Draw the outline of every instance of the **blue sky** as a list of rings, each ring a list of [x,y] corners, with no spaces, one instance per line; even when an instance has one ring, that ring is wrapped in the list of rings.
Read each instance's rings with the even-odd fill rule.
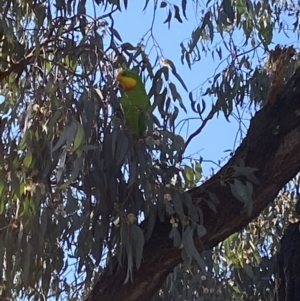
[[[196,13],[193,6],[192,1],[188,1],[187,13],[188,19],[181,23],[172,18],[170,30],[167,25],[163,23],[167,16],[167,11],[163,8],[157,9],[153,32],[156,39],[163,52],[164,57],[172,60],[175,64],[178,72],[186,83],[189,91],[193,90],[204,83],[208,78],[212,77],[220,61],[213,61],[209,53],[206,55],[202,53],[202,59],[189,69],[187,65],[182,65],[180,58],[181,54],[180,43],[189,38],[191,33],[199,24],[199,17],[200,13]],[[218,118],[211,120],[200,135],[191,143],[186,154],[199,153],[204,159],[203,167],[205,176],[210,173],[210,167],[217,167],[211,162],[221,160],[229,154],[224,150],[236,148],[239,144],[239,138],[234,145],[239,125],[237,121],[232,117],[228,123],[221,113]],[[119,31],[124,42],[138,43],[151,26],[153,14],[153,0],[150,0],[147,8],[144,13],[142,10],[144,6],[145,0],[128,0],[128,9],[115,13],[114,18],[115,28]],[[181,112],[179,119],[183,119],[189,117],[196,117],[198,116],[189,109],[190,103],[188,97],[188,93],[183,90],[177,80],[171,77],[171,80],[176,84],[188,110],[188,114]],[[284,34],[280,34],[274,36],[274,42],[278,43],[287,44],[298,43],[295,38],[289,40]],[[200,124],[194,121],[189,128],[189,133],[195,130]],[[250,116],[245,113],[243,123],[248,127]],[[181,0],[173,0],[172,3],[181,6]],[[71,267],[67,278],[72,279],[73,275]],[[242,40],[242,36],[238,34],[234,35],[238,41]],[[103,13],[99,7],[96,15],[100,16]],[[91,5],[89,14],[93,17],[93,8]],[[210,108],[211,102],[207,97],[207,107]],[[149,57],[155,60],[155,54]],[[215,43],[219,38],[216,34],[216,38]],[[196,154],[195,159],[200,158]],[[243,128],[244,132],[247,130]]]
[[[176,19],[172,19],[170,29],[168,29],[168,25],[163,23],[167,16],[168,11],[164,8],[157,8],[153,32],[157,42],[163,51],[164,57],[172,60],[175,64],[178,72],[186,83],[189,91],[193,90],[214,75],[216,67],[221,63],[217,58],[214,62],[209,52],[206,56],[203,52],[201,60],[192,66],[191,71],[186,64],[182,65],[180,58],[181,54],[180,43],[189,38],[191,33],[199,24],[201,14],[195,11],[192,1],[188,2],[187,12],[188,20],[184,20],[184,23],[179,23]],[[211,161],[216,162],[229,155],[225,150],[237,148],[240,142],[240,136],[237,137],[239,124],[234,118],[230,118],[230,122],[227,122],[221,113],[218,118],[215,118],[209,122],[202,132],[190,145],[187,151],[186,155],[198,152],[205,160],[203,164],[204,173],[208,175],[210,167],[216,167]],[[153,1],[149,1],[149,4],[145,12],[142,11],[145,1],[129,1],[127,10],[123,9],[123,12],[116,12],[114,20],[114,25],[121,35],[124,42],[138,43],[151,26],[153,14]],[[176,84],[188,110],[188,115],[181,111],[180,118],[195,117],[198,116],[189,109],[190,103],[187,93],[181,87],[177,80],[173,77],[172,81]],[[274,43],[289,44],[297,42],[287,38],[283,33],[274,36]],[[243,119],[243,132],[246,133],[251,116],[244,112]],[[196,121],[190,124],[189,133],[193,131],[200,125],[200,121]],[[237,44],[243,40],[242,34],[237,32],[234,36],[236,40]],[[206,98],[207,104],[207,108],[211,109],[211,100]],[[214,44],[219,40],[220,42],[220,38],[216,33]],[[181,1],[171,1],[180,7]],[[155,55],[149,58],[155,59]]]
[[[189,91],[193,90],[204,83],[207,79],[213,76],[216,68],[220,62],[218,60],[213,61],[209,53],[207,57],[203,52],[201,60],[192,66],[191,71],[186,64],[182,65],[180,58],[181,54],[180,43],[189,38],[191,33],[199,24],[199,13],[197,14],[193,8],[192,1],[188,1],[187,15],[189,19],[181,23],[174,19],[171,22],[171,28],[168,30],[168,25],[163,23],[167,16],[167,9],[158,8],[156,14],[156,19],[154,25],[154,35],[163,52],[164,57],[172,60],[175,64],[178,72],[185,82]],[[194,139],[187,150],[187,154],[198,153],[204,158],[203,168],[205,176],[210,173],[210,167],[217,167],[211,162],[221,160],[229,154],[225,150],[236,148],[239,144],[239,139],[235,142],[239,124],[234,118],[230,118],[230,122],[226,121],[221,113],[218,118],[211,120],[204,129],[200,136]],[[153,1],[150,0],[146,13],[142,11],[145,0],[129,0],[128,9],[115,13],[114,18],[115,27],[121,35],[123,42],[138,43],[151,26],[153,14]],[[196,117],[198,116],[189,109],[190,103],[187,92],[182,89],[179,82],[174,78],[170,79],[176,84],[188,110],[188,114],[182,112],[179,119],[190,117]],[[289,40],[283,34],[275,36],[275,41],[284,44],[290,44],[294,40]],[[200,124],[198,121],[190,124],[189,133],[193,132]],[[249,125],[250,114],[244,114],[243,121],[246,127]],[[211,106],[211,101],[206,97],[208,110]],[[93,17],[93,7],[90,6],[88,12]],[[103,13],[99,7],[96,15],[100,16]],[[243,37],[236,34],[237,41],[242,40]],[[175,0],[172,2],[180,6],[181,1]],[[70,275],[67,276],[68,279],[73,277],[70,268]],[[219,38],[216,34],[216,42]],[[150,59],[156,57],[150,55]],[[200,156],[195,156],[196,160]],[[243,128],[245,134],[246,128]]]
[[[178,72],[184,80],[187,86],[189,91],[193,90],[204,83],[208,78],[213,76],[216,68],[220,62],[217,59],[214,63],[209,53],[208,55],[202,54],[202,60],[192,66],[192,70],[189,69],[187,65],[182,65],[180,59],[181,53],[180,44],[183,40],[188,39],[191,33],[199,24],[199,19],[192,6],[192,0],[188,4],[187,16],[190,19],[182,24],[176,20],[172,20],[170,29],[168,29],[168,24],[163,24],[168,12],[164,9],[158,8],[154,25],[154,35],[163,52],[164,57],[172,60],[175,64]],[[234,118],[230,118],[230,122],[226,121],[221,113],[218,118],[212,119],[204,129],[200,136],[191,143],[186,154],[198,153],[207,161],[203,163],[204,174],[208,176],[211,167],[217,167],[211,162],[221,160],[228,155],[224,150],[236,148],[239,144],[239,139],[235,142],[239,124]],[[141,0],[133,1],[129,0],[128,9],[114,14],[114,26],[119,32],[124,42],[129,42],[134,45],[139,42],[144,35],[149,29],[151,25],[153,13],[153,1],[150,0],[146,12],[142,11],[145,1]],[[181,87],[177,80],[173,77],[172,81],[176,84],[188,110],[188,114],[181,112],[180,119],[198,116],[189,109],[190,103],[187,93]],[[276,42],[290,44],[291,42],[281,34],[275,37]],[[243,128],[244,134],[249,123],[250,115],[245,113],[243,120],[246,128]],[[195,122],[190,125],[189,134],[200,125]],[[89,7],[88,14],[94,16],[93,7]],[[236,34],[237,42],[243,39],[242,35]],[[103,13],[100,8],[97,8],[97,17]],[[208,98],[207,107],[210,108],[211,103]],[[181,1],[174,1],[172,1],[180,6]],[[71,280],[72,274],[66,277]],[[155,59],[155,55],[149,58]],[[220,37],[216,36],[216,40]],[[195,156],[196,159],[200,157]]]
[[[187,13],[189,20],[184,20],[184,23],[180,23],[175,19],[171,21],[171,25],[169,30],[167,24],[163,24],[168,12],[165,8],[159,8],[157,9],[153,32],[156,39],[163,52],[164,57],[172,60],[175,64],[178,72],[185,82],[189,91],[194,89],[213,76],[219,61],[213,62],[210,54],[206,57],[204,53],[201,61],[192,66],[191,71],[186,64],[183,66],[180,60],[181,54],[180,43],[184,40],[188,39],[192,31],[199,23],[190,1],[188,6]],[[233,118],[229,124],[220,113],[220,117],[209,122],[199,137],[192,142],[187,150],[186,155],[198,152],[206,160],[217,161],[228,154],[223,151],[234,147],[234,141],[238,128],[238,124]],[[129,1],[128,8],[121,13],[115,13],[114,25],[121,35],[124,42],[138,43],[151,26],[153,14],[153,1],[150,1],[148,6],[145,12],[142,11],[144,5],[144,1]],[[188,110],[188,114],[181,112],[179,120],[190,117],[196,117],[198,116],[189,109],[190,103],[187,92],[182,88],[176,78],[170,78],[176,84],[181,95]],[[189,134],[193,131],[200,125],[200,121],[193,121],[189,127]],[[204,163],[204,169],[206,175],[208,172],[208,168],[215,165],[211,163]],[[206,106],[211,109],[211,102],[209,99]],[[149,57],[155,59],[156,53]],[[196,154],[195,159],[200,158]],[[187,132],[183,130],[183,135]],[[244,121],[248,124],[247,120]]]
[[[164,57],[172,60],[175,64],[178,72],[185,82],[190,92],[197,87],[202,85],[206,80],[214,75],[216,68],[220,62],[218,60],[214,61],[208,52],[207,57],[203,52],[201,60],[192,66],[191,71],[186,64],[182,65],[180,58],[181,54],[180,43],[189,38],[191,33],[199,24],[199,13],[197,14],[192,5],[192,1],[188,1],[187,15],[189,19],[181,23],[174,19],[171,22],[171,28],[168,30],[168,25],[163,23],[167,16],[166,9],[157,8],[153,32],[157,42],[163,51]],[[215,118],[208,123],[201,134],[190,145],[186,154],[199,153],[204,159],[203,167],[205,176],[209,175],[211,167],[217,167],[211,162],[221,160],[229,154],[225,150],[236,148],[239,144],[239,136],[235,143],[239,125],[235,119],[230,117],[230,122],[226,121],[221,113],[218,118]],[[124,42],[129,42],[133,44],[138,43],[151,26],[153,14],[153,1],[150,0],[146,12],[142,12],[145,0],[129,0],[128,9],[114,14],[114,26],[119,32]],[[179,83],[175,78],[170,79],[176,84],[188,110],[187,114],[182,112],[179,119],[183,119],[189,117],[196,117],[198,116],[189,109],[190,103],[187,92],[182,89]],[[276,42],[284,44],[288,44],[292,43],[282,34],[274,37]],[[245,113],[243,117],[243,121],[246,128],[243,128],[244,134],[249,123],[250,115]],[[189,134],[193,131],[200,125],[199,122],[193,122],[189,128]],[[68,271],[67,279],[72,281],[73,271],[71,267]],[[94,16],[94,7],[88,5],[88,14]],[[243,37],[237,33],[235,37],[237,41],[241,41]],[[96,8],[97,17],[103,13],[100,8]],[[206,97],[208,110],[211,106],[211,100]],[[172,2],[180,6],[181,1],[175,0]],[[149,57],[155,60],[155,54]],[[216,38],[215,43],[219,38],[216,34]],[[200,156],[195,156],[196,160]]]

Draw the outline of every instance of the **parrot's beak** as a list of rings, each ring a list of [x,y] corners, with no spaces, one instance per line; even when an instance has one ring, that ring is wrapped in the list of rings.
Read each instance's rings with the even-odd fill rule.
[[[118,72],[118,73],[115,78],[119,83],[121,80],[121,76],[122,78],[121,73],[122,72]]]
[[[123,76],[123,73],[121,72],[119,72],[116,77],[116,80],[120,83],[124,90],[125,91],[129,91],[135,88],[137,84],[136,80],[130,77]]]

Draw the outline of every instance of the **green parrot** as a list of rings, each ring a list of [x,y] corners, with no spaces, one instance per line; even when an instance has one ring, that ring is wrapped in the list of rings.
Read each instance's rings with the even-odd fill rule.
[[[126,125],[132,130],[133,134],[140,138],[144,136],[147,128],[147,111],[149,111],[151,106],[145,87],[140,76],[136,72],[129,70],[122,70],[117,74],[116,78],[123,88],[124,92],[121,98],[121,103],[124,114]]]

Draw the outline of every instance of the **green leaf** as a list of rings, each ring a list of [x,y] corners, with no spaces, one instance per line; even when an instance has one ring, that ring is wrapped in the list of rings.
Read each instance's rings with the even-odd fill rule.
[[[167,112],[165,112],[164,107],[166,100],[167,92],[167,88],[165,88],[161,94],[157,95],[154,96],[154,102],[152,106],[152,110],[154,110],[155,107],[157,107],[159,112],[161,115],[163,117],[167,115]]]
[[[59,157],[59,161],[57,162],[59,162],[57,167],[56,178],[57,183],[59,182],[63,174],[64,170],[65,163],[67,154],[67,150],[65,149],[63,149]]]
[[[208,200],[205,200],[206,203],[211,210],[215,213],[217,213],[216,205],[212,202]]]
[[[172,128],[170,129],[175,128],[175,121],[178,116],[179,112],[179,109],[176,107],[174,107],[174,111],[171,115],[171,116],[169,120],[170,128]]]
[[[222,5],[223,9],[231,23],[233,23],[235,18],[234,12],[233,9],[232,2],[229,0],[223,0]]]
[[[194,231],[193,230],[189,225],[184,232],[183,235],[182,240],[184,248],[187,254],[195,259],[197,262],[202,271],[205,271],[205,265],[204,261],[196,248],[194,244],[193,235]]]
[[[247,195],[247,200],[246,207],[248,216],[251,216],[253,209],[253,201],[252,197],[253,191],[253,184],[251,182],[247,181],[246,183]]]
[[[133,251],[134,251],[136,268],[139,269],[139,268],[141,264],[143,252],[143,248],[145,241],[143,232],[140,227],[136,226],[138,225],[133,224],[132,227],[132,233]]]
[[[251,266],[247,264],[245,264],[243,268],[243,269],[248,276],[252,279],[254,279],[255,275],[254,276],[253,270]]]
[[[122,49],[127,50],[134,51],[132,50],[137,50],[138,47],[137,46],[133,46],[131,43],[127,42],[126,42],[122,44],[121,47]]]
[[[188,92],[187,86],[185,84],[183,80],[180,76],[176,71],[177,70],[172,70],[173,75],[174,75],[181,84],[184,89]]]
[[[185,215],[184,216],[184,211],[182,201],[181,195],[179,193],[175,192],[173,196],[172,201],[174,205],[175,211],[178,215],[178,216],[180,219],[182,221]]]
[[[170,230],[169,238],[172,239],[173,239],[173,246],[176,248],[180,248],[181,244],[181,236],[179,231],[177,227],[172,227],[171,232]]]
[[[143,10],[144,11],[145,11],[148,5],[150,0],[145,0],[145,4]]]
[[[161,88],[162,90],[163,82],[162,78],[158,78],[158,80],[154,83],[155,89],[155,93],[156,95],[160,94]]]
[[[170,22],[172,17],[172,13],[171,10],[169,10],[168,15],[164,22],[163,21],[164,24],[168,23],[168,27],[170,28]]]
[[[207,231],[203,225],[197,225],[197,234],[199,238],[204,237],[207,232]]]
[[[172,204],[169,200],[165,199],[164,202],[166,209],[167,214],[169,215],[173,215],[175,212],[174,208]]]
[[[164,1],[163,0],[160,4],[160,7],[163,8],[167,6],[167,3]]]
[[[30,167],[33,159],[32,152],[28,150],[27,150],[26,154],[23,160],[23,165],[27,170]]]
[[[91,251],[92,255],[95,260],[97,265],[100,263],[103,253],[103,243],[106,231],[106,227],[102,224],[97,223],[95,226],[95,230],[94,239]]]
[[[91,98],[86,97],[85,96],[83,100],[85,115],[86,113],[86,119],[84,120],[84,124],[85,134],[87,138],[88,139],[91,135],[91,133],[93,126],[95,114],[95,105]],[[95,88],[93,91],[93,95],[95,96],[95,100],[97,100],[97,103],[100,104],[102,103],[101,98],[101,92],[99,89]]]
[[[27,244],[24,247],[25,250],[23,250],[24,254],[22,259],[23,265],[23,276],[25,281],[28,281],[29,279],[30,270],[31,262],[31,254],[33,250],[33,248],[31,244]]]
[[[232,288],[235,292],[241,295],[243,294],[243,292],[239,286],[233,285]]]
[[[2,214],[5,207],[5,199],[2,195],[3,192],[5,187],[4,181],[0,180],[0,214]],[[0,260],[1,262],[1,258]]]
[[[74,214],[78,209],[78,203],[77,199],[75,199],[72,195],[71,191],[68,191],[68,196],[66,206],[65,205],[65,210],[67,214]]]
[[[71,149],[72,152],[76,151],[79,147],[83,145],[85,141],[85,132],[83,126],[78,122],[76,122],[77,126],[77,129],[73,144],[73,147]]]
[[[202,167],[200,162],[198,161],[195,162],[194,174],[195,172],[195,176],[194,180],[196,184],[197,183],[201,180],[202,176]]]
[[[116,165],[122,164],[124,160],[128,151],[129,146],[129,142],[127,136],[123,135],[121,135],[117,142],[116,152],[115,155],[116,161]]]
[[[73,133],[73,131],[71,131],[71,125],[69,124],[64,127],[63,131],[60,136],[56,144],[52,148],[52,152],[54,152],[63,145],[63,144],[67,139],[68,138],[70,133]],[[75,136],[75,131],[74,134]]]
[[[185,58],[188,65],[189,69],[191,69],[191,66],[190,55],[187,51],[185,54]]]
[[[234,179],[234,184],[231,184],[230,182],[230,187],[233,194],[238,200],[244,203],[247,210],[248,215],[250,216],[253,209],[253,202],[252,197],[253,189],[253,185],[251,182],[247,181],[245,186],[240,180]]]
[[[150,238],[156,223],[157,218],[157,214],[161,214],[163,212],[156,212],[161,210],[162,208],[161,203],[162,202],[158,201],[158,206],[151,203],[149,205],[149,210],[147,218],[146,216],[147,222],[147,229],[145,235],[145,242],[147,242],[149,238]]]
[[[137,172],[137,164],[136,160],[135,160],[131,157],[130,157],[128,161],[129,161],[129,176],[128,187],[130,187],[135,183]],[[130,153],[129,156],[131,156],[132,155]]]
[[[77,9],[77,14],[80,15],[86,15],[86,7],[85,2],[86,1],[82,0],[78,2]]]
[[[97,45],[99,49],[97,49],[101,51],[99,53],[101,54],[103,52],[104,48],[103,37],[96,32],[95,35],[95,41],[96,47]]]
[[[174,17],[179,21],[177,22],[182,23],[183,22],[181,17],[179,7],[177,5],[173,5],[175,12],[175,16]]]
[[[63,190],[69,187],[72,182],[77,178],[82,169],[82,163],[83,165],[82,158],[81,159],[80,157],[76,159],[73,164],[73,168],[71,172],[71,174],[68,180],[63,183],[63,184],[58,187],[58,189]]]
[[[119,33],[115,28],[111,27],[109,29],[112,35],[117,38],[121,43],[122,41],[122,39]]]
[[[65,63],[68,67],[69,68],[74,72],[76,71],[77,66],[77,62],[71,59],[70,56],[67,55],[65,58]]]
[[[197,211],[197,207],[196,207],[190,194],[188,193],[184,193],[184,203],[185,205],[188,209],[188,216],[190,220],[194,223],[198,223],[199,221],[199,216]]]
[[[207,21],[207,26],[208,24],[210,39],[212,43],[214,36],[214,27],[212,22],[209,18]]]
[[[247,191],[246,187],[240,180],[236,179],[234,179],[234,184],[230,184],[231,191],[236,198],[240,201],[244,203],[248,202],[247,201]]]
[[[209,197],[212,202],[217,205],[217,204],[221,203],[220,202],[215,193],[209,192],[208,193]]]
[[[258,168],[252,167],[246,166],[248,167],[242,166],[234,166],[232,167],[235,171],[236,172],[232,175],[235,177],[237,177],[241,175],[245,176],[248,180],[255,184],[260,184],[260,182],[256,176],[254,174],[255,171],[258,171]]]
[[[178,100],[178,101],[180,105],[180,107],[184,109],[185,113],[187,113],[187,111],[183,103],[182,97],[181,96],[178,92],[176,87],[174,83],[171,82],[169,85],[171,92],[173,100],[174,101]]]
[[[194,183],[194,175],[195,177],[194,170],[189,166],[185,165],[184,170],[185,177],[190,183]]]
[[[181,5],[183,14],[186,20],[187,20],[186,12],[187,4],[187,0],[182,0]]]
[[[25,148],[28,148],[28,144],[30,145],[32,144],[31,140],[32,142],[32,132],[30,131],[26,131],[21,141],[18,146],[18,149],[21,150],[25,150]]]
[[[5,260],[4,261],[5,248],[6,250],[5,245],[5,237],[6,236],[2,235],[0,237],[0,270],[4,269],[3,268],[3,264]]]
[[[172,72],[175,72],[176,74],[176,69],[175,65],[172,60],[168,59],[163,59],[161,62],[162,65],[170,68]]]

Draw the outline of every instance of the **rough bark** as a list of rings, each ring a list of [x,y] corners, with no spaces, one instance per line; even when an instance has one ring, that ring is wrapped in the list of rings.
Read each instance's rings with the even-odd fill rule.
[[[206,202],[199,202],[204,215],[204,225],[208,232],[202,239],[195,239],[195,243],[199,251],[211,248],[230,235],[245,226],[254,218],[275,198],[279,191],[289,180],[293,178],[300,169],[300,68],[284,87],[282,91],[272,105],[267,105],[255,115],[251,122],[247,135],[229,162],[216,174],[201,186],[189,191],[193,199],[209,199],[207,192],[213,192],[218,198],[220,202],[217,206],[217,214],[207,207]],[[86,301],[120,301],[149,300],[162,285],[168,275],[177,264],[181,261],[180,250],[174,248],[168,237],[171,225],[167,219],[164,223],[157,221],[153,234],[144,247],[143,262],[139,270],[134,272],[133,281],[123,285],[125,269],[118,268],[111,277],[109,271],[105,272],[93,288],[91,294],[87,297]],[[253,198],[254,204],[253,211],[249,217],[242,204],[232,195],[229,185],[221,185],[221,179],[228,179],[232,174],[232,166],[237,165],[242,157],[246,166],[259,168],[255,173],[261,185],[254,185]]]
[[[280,249],[277,255],[276,269],[275,276],[275,301],[298,301],[300,294],[300,227],[299,229],[300,223],[298,222],[296,223],[290,223],[286,229],[280,243]]]

